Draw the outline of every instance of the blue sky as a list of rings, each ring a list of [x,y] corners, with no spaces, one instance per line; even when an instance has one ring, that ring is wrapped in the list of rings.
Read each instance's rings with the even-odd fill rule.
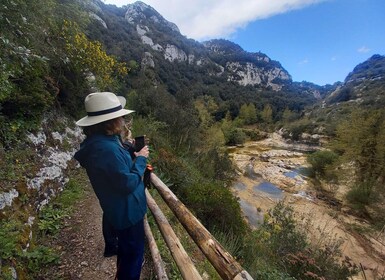
[[[385,55],[385,0],[235,0],[196,0],[192,1],[178,0],[143,0],[143,2],[153,7],[166,19],[177,24],[182,34],[199,41],[217,38],[225,38],[238,44],[245,50],[251,52],[261,52],[267,54],[271,59],[279,61],[292,77],[294,81],[307,81],[322,85],[344,80],[357,64],[363,62],[374,54]],[[105,3],[120,6],[136,2],[129,0],[104,0]]]

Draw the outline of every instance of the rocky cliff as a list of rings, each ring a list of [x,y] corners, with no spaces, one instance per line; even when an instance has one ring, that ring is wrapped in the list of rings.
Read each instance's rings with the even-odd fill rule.
[[[280,91],[283,87],[291,84],[292,80],[290,74],[281,66],[279,62],[273,60],[261,52],[255,53],[246,52],[239,46],[227,40],[213,40],[206,42],[200,43],[185,37],[181,34],[177,26],[163,18],[156,10],[142,2],[134,2],[136,3],[123,6],[125,23],[130,26],[130,36],[134,41],[137,37],[143,50],[140,55],[141,65],[156,69],[167,63],[175,64],[176,63],[189,65],[187,66],[198,75],[200,71],[209,68],[213,70],[208,72],[212,77],[230,82],[234,82],[241,86],[249,86],[276,91]],[[96,12],[98,21],[106,17],[105,8],[104,4],[98,3],[102,8],[102,12]],[[104,22],[100,25],[105,26]],[[166,79],[162,82],[167,83]]]

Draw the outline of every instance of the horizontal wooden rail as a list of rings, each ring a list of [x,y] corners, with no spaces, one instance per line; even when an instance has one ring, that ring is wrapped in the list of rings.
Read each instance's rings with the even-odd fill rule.
[[[164,215],[147,189],[146,188],[146,193],[147,203],[153,215],[161,233],[182,275],[183,279],[190,280],[203,280],[199,274],[190,258],[184,249],[178,238],[172,229],[172,228],[167,219]]]
[[[151,175],[151,183],[153,184],[169,207],[195,242],[199,247],[216,270],[222,279],[229,280],[253,280],[249,273],[243,269],[239,263],[232,257],[210,233],[188,209],[172,192],[153,172]],[[148,191],[145,193],[149,194]]]

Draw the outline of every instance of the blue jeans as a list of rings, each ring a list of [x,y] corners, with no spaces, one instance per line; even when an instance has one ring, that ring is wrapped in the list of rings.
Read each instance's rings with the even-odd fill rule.
[[[117,280],[139,280],[140,278],[141,271],[144,253],[145,237],[144,228],[144,224],[143,219],[135,225],[123,230],[117,230],[118,240],[117,270]]]
[[[105,243],[105,255],[106,253],[108,254],[115,251],[118,245],[117,233],[116,231],[106,218],[104,213],[103,212],[102,225],[102,230]]]

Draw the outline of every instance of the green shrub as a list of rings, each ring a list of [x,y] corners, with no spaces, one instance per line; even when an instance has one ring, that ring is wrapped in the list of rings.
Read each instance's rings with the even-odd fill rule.
[[[72,209],[73,202],[79,199],[83,193],[83,190],[77,182],[71,179],[66,185],[66,187],[59,197],[54,201],[50,204],[42,209],[39,214],[38,228],[43,234],[47,234],[56,235],[60,229],[64,218],[68,217]]]
[[[244,132],[249,139],[253,141],[257,141],[261,140],[266,139],[268,135],[267,133],[257,129],[245,129]]]
[[[5,221],[5,220],[0,222],[0,259],[7,260],[9,260],[13,258],[17,255],[19,246],[20,232],[22,227],[21,224],[15,221]]]
[[[291,138],[292,140],[297,141],[301,139],[301,135],[306,132],[311,134],[316,125],[310,120],[306,118],[305,118],[294,122],[287,127],[288,131],[287,132],[284,136],[287,138]]]
[[[185,203],[188,208],[193,210],[195,214],[209,230],[213,229],[217,229],[232,233],[236,235],[243,235],[246,231],[246,226],[242,216],[240,207],[238,201],[232,194],[229,189],[218,183],[210,182],[198,182],[190,186],[182,188],[181,193]]]
[[[373,182],[369,181],[365,181],[367,182],[361,182],[352,187],[352,188],[347,194],[347,198],[350,203],[352,203],[354,208],[359,209],[364,209],[364,206],[368,205],[375,201],[372,194],[373,186]]]
[[[23,257],[27,259],[28,265],[30,272],[35,273],[37,272],[44,267],[50,264],[57,264],[59,261],[59,256],[53,249],[43,246],[39,246],[23,253]]]
[[[325,177],[327,174],[330,179],[332,177],[330,173],[328,174],[326,169],[338,160],[338,155],[331,151],[324,150],[326,151],[317,151],[311,154],[307,157],[308,162],[312,165],[312,170],[311,174],[313,177],[316,176]]]
[[[226,131],[224,131],[225,140],[227,145],[232,145],[243,144],[246,140],[246,135],[243,131],[242,129],[236,128],[232,128]]]
[[[65,217],[68,217],[67,212],[65,210],[57,208],[53,205],[49,205],[49,206],[44,207],[40,213],[39,218],[38,227],[40,231],[44,234],[47,234],[56,235],[59,231],[62,222]]]
[[[231,178],[234,173],[232,163],[228,156],[225,152],[218,150],[220,149],[213,148],[203,153],[199,154],[196,164],[199,168],[202,174],[205,178],[209,178],[212,180],[218,180],[227,181]]]
[[[289,275],[285,272],[279,271],[273,268],[273,269],[262,270],[256,271],[254,275],[253,276],[254,280],[296,280],[296,278],[294,278]]]
[[[353,273],[344,265],[339,263],[340,252],[339,247],[340,243],[333,244],[333,246],[318,247],[308,241],[304,229],[298,226],[293,215],[293,209],[287,206],[282,202],[280,202],[266,214],[262,226],[255,230],[245,238],[245,246],[242,251],[242,259],[244,263],[244,267],[251,275],[255,279],[302,279],[306,280],[317,279],[347,279]]]

